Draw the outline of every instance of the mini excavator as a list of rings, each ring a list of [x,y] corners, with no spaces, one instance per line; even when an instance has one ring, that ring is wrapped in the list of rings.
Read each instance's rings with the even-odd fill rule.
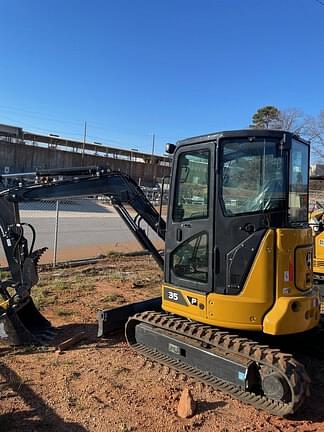
[[[324,283],[324,205],[317,201],[316,206],[309,214],[309,223],[313,230],[314,248],[313,271],[314,281],[318,283]],[[314,179],[324,180],[324,177],[314,177]]]
[[[1,284],[1,304],[0,337],[12,343],[44,343],[52,337],[53,328],[34,306],[31,294],[32,286],[37,283],[37,261],[45,249],[33,250],[34,240],[29,248],[23,231],[30,228],[35,238],[35,229],[19,221],[19,202],[103,194],[109,196],[118,213],[144,248],[148,249],[164,273],[161,297],[101,312],[99,316],[99,337],[124,326],[128,344],[138,353],[208,384],[260,409],[282,416],[295,412],[308,396],[310,380],[303,365],[294,358],[271,345],[264,345],[262,338],[270,334],[273,339],[309,332],[317,327],[320,319],[319,289],[313,286],[312,256],[313,252],[312,232],[308,221],[309,144],[294,134],[282,131],[251,129],[216,133],[188,139],[167,146],[167,150],[173,157],[167,221],[149,202],[137,184],[128,176],[119,172],[91,169],[69,170],[70,179],[14,187],[0,192],[0,233],[12,278]],[[143,220],[166,242],[163,257],[146,235],[141,224]],[[38,179],[63,174],[61,170],[36,173]],[[134,218],[124,205],[130,205],[137,214]]]

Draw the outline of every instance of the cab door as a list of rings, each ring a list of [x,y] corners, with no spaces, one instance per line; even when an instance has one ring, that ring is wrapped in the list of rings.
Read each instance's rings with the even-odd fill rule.
[[[215,143],[211,142],[183,146],[178,148],[174,156],[174,160],[171,185],[169,211],[167,225],[165,259],[165,282],[179,287],[202,292],[208,292],[212,290],[213,284],[213,255],[214,233],[213,221],[214,189],[214,176]]]

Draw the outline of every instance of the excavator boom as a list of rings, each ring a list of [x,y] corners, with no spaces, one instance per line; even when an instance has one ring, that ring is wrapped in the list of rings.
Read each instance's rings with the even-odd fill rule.
[[[50,323],[38,312],[33,303],[31,295],[32,287],[38,282],[37,265],[40,258],[47,248],[33,250],[35,242],[36,232],[32,225],[20,222],[19,202],[49,199],[56,200],[93,195],[104,195],[110,198],[117,212],[142,246],[150,252],[162,270],[164,265],[163,258],[149,238],[141,225],[142,221],[149,225],[163,241],[165,237],[165,221],[146,197],[142,190],[131,177],[124,173],[90,168],[74,168],[67,170],[49,170],[30,174],[39,184],[19,185],[0,192],[0,236],[7,259],[11,278],[0,283],[0,294],[3,300],[0,304],[0,315],[2,315],[0,337],[13,344],[30,343],[43,343],[47,338],[52,336]],[[23,232],[27,228],[32,231],[32,240],[30,248]],[[54,176],[63,176],[73,177],[65,180],[55,180]],[[157,309],[161,302],[159,297],[156,301],[156,306],[152,305],[152,309]],[[135,216],[128,211],[125,204],[133,209]],[[9,288],[15,288],[13,294]],[[128,316],[124,318],[125,322]]]

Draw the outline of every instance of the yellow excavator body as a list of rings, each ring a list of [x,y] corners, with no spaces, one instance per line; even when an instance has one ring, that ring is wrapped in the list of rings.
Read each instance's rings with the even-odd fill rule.
[[[320,281],[324,281],[324,208],[320,207],[310,212],[309,215],[310,226],[312,227],[313,233],[314,254],[313,263],[313,268],[314,278]],[[316,203],[320,206],[322,204]]]
[[[208,324],[219,327],[244,330],[259,331],[273,335],[282,335],[300,333],[313,328],[318,324],[320,317],[320,303],[318,290],[313,288],[312,277],[312,236],[311,229],[306,228],[302,230],[284,229],[268,230],[262,241],[241,293],[237,295],[225,295],[214,293],[196,293],[165,283],[162,288],[162,308],[166,311]]]
[[[313,269],[314,273],[319,274],[317,275],[322,275],[324,280],[324,232],[322,232],[314,236],[314,254]]]

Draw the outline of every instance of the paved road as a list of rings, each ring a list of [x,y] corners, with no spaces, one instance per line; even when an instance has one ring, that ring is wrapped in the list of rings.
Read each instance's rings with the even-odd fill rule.
[[[141,246],[137,242],[135,238],[128,229],[125,224],[112,209],[104,213],[94,213],[60,212],[59,217],[58,252],[58,260],[83,258],[95,256],[99,254],[105,254],[110,251],[120,251],[141,250]],[[46,246],[50,249],[44,257],[43,262],[52,260],[53,247],[54,243],[55,219],[55,211],[23,211],[21,213],[21,221],[30,223],[35,227],[37,234],[35,248]],[[148,229],[149,236],[153,241],[158,241],[158,238],[152,230]],[[4,253],[1,247],[0,260],[3,264]],[[30,233],[26,227],[25,235],[30,241]]]

